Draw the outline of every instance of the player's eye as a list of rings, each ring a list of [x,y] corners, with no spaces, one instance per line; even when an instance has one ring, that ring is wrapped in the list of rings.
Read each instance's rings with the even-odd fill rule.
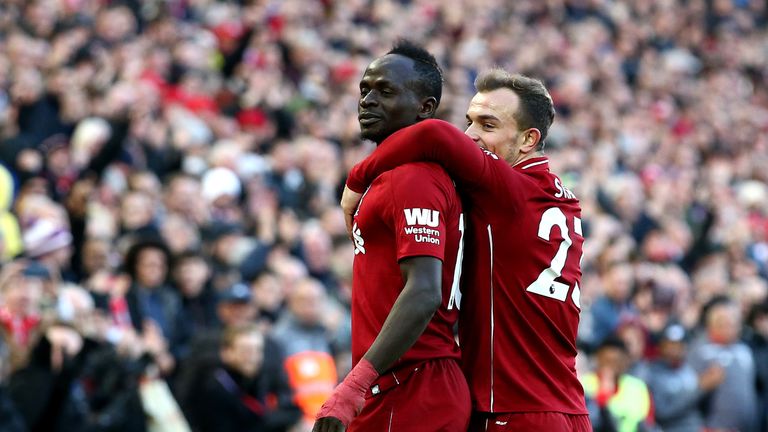
[[[360,91],[360,95],[363,96],[367,95],[369,91],[369,89],[365,88],[361,88]]]
[[[495,125],[494,125],[490,123],[486,123],[482,125],[485,130],[491,130],[495,128]]]

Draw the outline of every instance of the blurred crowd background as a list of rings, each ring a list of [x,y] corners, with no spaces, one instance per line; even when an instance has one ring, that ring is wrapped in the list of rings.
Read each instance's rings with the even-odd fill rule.
[[[439,116],[462,128],[476,73],[492,65],[540,78],[549,87],[558,112],[545,147],[553,169],[582,201],[586,242],[582,264],[580,354],[578,363],[596,430],[768,431],[768,42],[768,2],[761,0],[454,0],[2,0],[0,10],[0,431],[257,431],[308,430],[315,411],[350,366],[350,287],[353,253],[337,203],[348,169],[374,148],[360,140],[356,118],[359,80],[367,64],[403,35],[427,46],[444,68],[445,86]]]

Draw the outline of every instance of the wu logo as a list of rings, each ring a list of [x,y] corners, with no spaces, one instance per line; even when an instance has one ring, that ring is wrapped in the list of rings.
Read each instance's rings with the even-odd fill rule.
[[[425,225],[433,228],[439,226],[439,212],[434,210],[419,208],[414,208],[410,209],[404,209],[405,216],[407,225],[411,226],[416,225]]]
[[[361,235],[361,232],[356,222],[355,222],[352,229],[354,245],[354,254],[356,255],[360,253],[365,254],[366,252],[364,245],[364,240]]]

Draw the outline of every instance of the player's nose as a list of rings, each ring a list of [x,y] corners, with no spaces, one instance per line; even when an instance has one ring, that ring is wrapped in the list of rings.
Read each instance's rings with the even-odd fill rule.
[[[372,106],[378,105],[378,101],[376,96],[373,94],[376,92],[371,91],[366,94],[365,95],[360,97],[359,102],[360,106],[364,108]]]
[[[472,125],[471,125],[466,128],[466,129],[464,133],[474,141],[477,142],[479,141],[479,136],[475,131]]]

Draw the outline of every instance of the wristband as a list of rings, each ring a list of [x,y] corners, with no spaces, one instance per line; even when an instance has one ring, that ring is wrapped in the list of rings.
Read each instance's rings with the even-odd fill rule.
[[[327,401],[323,404],[316,417],[318,419],[325,417],[333,417],[338,419],[346,427],[361,411],[365,402],[365,396],[368,389],[374,381],[378,378],[379,374],[368,360],[362,358],[342,382],[338,385]]]

